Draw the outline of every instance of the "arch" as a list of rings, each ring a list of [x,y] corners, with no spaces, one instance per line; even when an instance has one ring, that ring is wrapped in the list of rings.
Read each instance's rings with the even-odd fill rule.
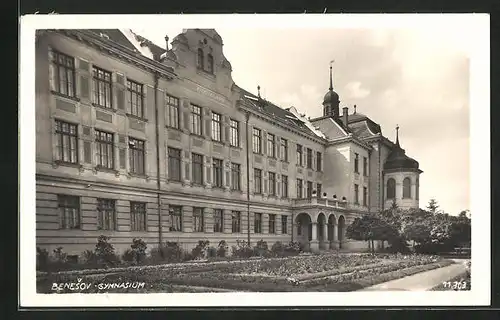
[[[300,213],[295,217],[297,235],[298,237],[298,241],[304,243],[311,240],[312,236],[312,221],[311,216],[307,213]]]
[[[330,214],[328,217],[328,240],[330,241],[334,241],[335,239],[334,234],[335,236],[335,232],[334,228],[336,228],[337,224],[336,218],[334,214]]]
[[[208,54],[207,57],[207,70],[209,73],[213,73],[214,71],[214,60],[212,54]]]
[[[396,194],[396,183],[395,179],[391,178],[390,177],[387,181],[387,185],[386,196],[387,199],[394,199]]]
[[[338,238],[338,241],[341,242],[344,240],[345,228],[345,218],[342,214],[338,219],[338,227],[337,225],[338,230],[337,234]]]
[[[318,239],[319,240],[323,241],[327,238],[328,234],[329,233],[325,232],[325,226],[327,226],[327,222],[326,215],[322,212],[321,211],[318,215],[317,220],[317,226],[316,224]]]
[[[409,177],[405,177],[403,181],[403,198],[411,198],[411,180]]]
[[[197,51],[197,64],[199,68],[204,69],[204,54],[203,49],[199,48]]]

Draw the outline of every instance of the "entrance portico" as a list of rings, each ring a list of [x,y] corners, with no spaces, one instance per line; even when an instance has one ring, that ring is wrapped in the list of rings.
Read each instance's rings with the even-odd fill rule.
[[[305,212],[301,212],[296,216],[293,230],[295,237],[295,239],[303,245],[306,250],[314,251],[342,248],[342,242],[345,236],[345,218],[343,214],[339,214],[338,219],[333,213],[327,214],[320,212],[315,216]]]

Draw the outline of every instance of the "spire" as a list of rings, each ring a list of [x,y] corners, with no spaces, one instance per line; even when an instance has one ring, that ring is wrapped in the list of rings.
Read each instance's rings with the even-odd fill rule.
[[[397,147],[400,147],[399,140],[399,125],[397,125],[396,130],[396,143]]]
[[[257,86],[258,92],[258,97],[261,98],[260,91],[260,85]]]
[[[333,86],[332,71],[332,65],[334,61],[333,59],[331,62],[330,60],[330,85],[329,90],[331,91],[333,90]]]

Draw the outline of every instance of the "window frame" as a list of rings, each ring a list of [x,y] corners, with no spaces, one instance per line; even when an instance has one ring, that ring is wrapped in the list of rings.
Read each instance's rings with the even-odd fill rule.
[[[366,186],[363,186],[363,206],[368,206],[368,190]]]
[[[257,194],[261,194],[263,193],[262,182],[263,181],[262,174],[262,170],[257,168],[254,168],[254,193]],[[258,180],[258,184],[257,182]]]
[[[253,153],[262,155],[262,130],[259,128],[254,127],[252,130],[252,147]]]
[[[386,183],[386,199],[395,199],[396,197],[396,182],[394,178],[388,178],[388,179]],[[390,184],[391,183],[393,184]],[[389,192],[390,191],[392,192]]]
[[[282,161],[287,162],[288,162],[288,140],[284,138],[280,138],[280,156]]]
[[[359,173],[359,154],[357,153],[355,153],[354,166],[354,173],[360,174]]]
[[[223,188],[223,167],[224,167],[222,159],[214,158],[212,158],[212,162],[213,182],[212,187],[217,188]]]
[[[281,233],[284,234],[288,234],[288,216],[286,215],[281,215]]]
[[[312,181],[306,181],[306,198],[310,199],[311,197],[312,199],[313,183]]]
[[[147,204],[144,202],[131,201],[130,204],[130,231],[135,232],[143,232],[147,231]],[[141,219],[136,220],[135,218],[140,215],[144,215],[143,216],[142,222]]]
[[[288,198],[289,196],[289,185],[288,176],[286,175],[282,175],[281,178],[281,185],[282,189],[281,196],[283,198]]]
[[[296,193],[297,199],[303,199],[303,193],[304,189],[303,184],[303,179],[296,178]]]
[[[56,50],[51,49],[52,53],[52,60],[51,62],[53,70],[53,84],[54,90],[51,91],[60,95],[72,98],[76,98],[76,77],[75,58],[63,53]],[[61,79],[61,72],[65,75],[66,79]],[[65,87],[66,93],[62,91],[62,87]],[[64,86],[60,85],[64,82]]]
[[[205,56],[204,52],[202,48],[198,48],[197,51],[197,68],[204,70],[204,56]]]
[[[275,135],[271,133],[267,133],[267,155],[272,158],[276,158],[276,137]]]
[[[222,115],[218,113],[212,111],[211,116],[211,137],[213,141],[222,142]]]
[[[223,209],[214,209],[214,215],[213,213],[214,218],[213,231],[215,233],[223,233],[224,231],[224,213]],[[217,214],[220,213],[220,216]]]
[[[61,163],[74,164],[79,164],[79,143],[78,124],[71,123],[63,120],[56,119],[55,122],[56,146],[56,161]],[[68,154],[69,160],[66,160],[67,157],[64,156],[64,151],[68,148]],[[63,129],[66,125],[67,130]],[[65,147],[68,143],[70,145]],[[65,136],[67,141],[65,142]]]
[[[115,160],[114,158],[115,154],[114,133],[98,129],[94,129],[94,133],[96,146],[97,166],[98,168],[109,169],[113,170],[115,167]],[[103,157],[103,147],[104,149],[108,160],[106,164],[103,164],[104,160]],[[105,137],[103,140],[103,136]]]
[[[306,165],[307,169],[312,169],[313,165],[313,150],[310,148],[306,148]]]
[[[112,72],[106,70],[95,65],[92,65],[92,105],[106,109],[113,109],[113,92],[112,83],[113,85],[112,76]],[[104,92],[104,101],[101,101],[101,88],[100,84],[104,85],[103,86]]]
[[[146,147],[146,141],[140,139],[134,138],[129,136],[128,140],[129,156],[129,168],[130,173],[137,175],[146,175],[145,169],[146,163],[145,153]],[[139,161],[143,164],[139,163],[140,167],[136,166],[136,156],[140,156]],[[143,146],[139,148],[137,145]],[[139,168],[141,170],[136,170]]]
[[[363,157],[363,176],[368,177],[369,173],[368,168],[368,159],[367,157]]]
[[[230,146],[235,147],[240,147],[240,122],[236,120],[232,119],[230,119]]]
[[[359,184],[354,184],[354,203],[358,205],[359,205]]]
[[[231,190],[236,191],[241,191],[241,165],[237,163],[231,163]],[[237,181],[237,186],[235,186],[235,185]]]
[[[175,129],[180,130],[180,101],[177,97],[170,95],[166,94],[166,102],[168,109],[168,114],[169,118],[168,123],[168,127],[171,128]]]
[[[277,195],[276,188],[276,173],[274,172],[268,172],[269,190],[268,195],[272,196],[276,196]]]
[[[116,201],[115,199],[97,198],[97,229],[105,231],[116,231],[117,229]],[[104,222],[107,221],[107,224]],[[106,215],[106,220],[105,218]]]
[[[205,211],[203,207],[193,207],[193,217],[192,232],[198,233],[203,232],[204,232],[205,223],[204,219]]]
[[[241,233],[241,212],[239,211],[232,211],[231,214],[231,225],[232,225],[231,230],[232,232],[230,233]]]
[[[128,100],[128,107],[130,111],[130,115],[134,116],[141,119],[145,118],[144,92],[144,88],[143,84],[127,78],[126,84]],[[134,99],[135,101],[135,111],[134,108]]]
[[[262,213],[254,213],[254,233],[257,234],[262,234]]]
[[[403,179],[402,188],[402,198],[405,199],[412,199],[412,193],[411,186],[412,182],[410,177],[406,177]],[[407,182],[408,184],[405,183]]]
[[[182,222],[183,214],[183,210],[182,206],[176,205],[170,205],[169,208],[169,214],[170,222],[169,231],[172,232],[183,232],[183,220]],[[174,227],[174,223],[175,221],[176,225]]]
[[[303,146],[299,144],[297,144],[296,151],[297,165],[301,167],[303,166]]]
[[[321,172],[322,170],[323,161],[322,158],[322,153],[318,151],[317,150],[316,159],[316,171]]]
[[[191,132],[193,135],[202,136],[203,134],[203,108],[197,105],[191,104]]]
[[[269,214],[268,227],[268,233],[271,234],[276,234],[276,214]]]
[[[80,197],[71,195],[61,194],[57,194],[57,202],[59,214],[59,230],[81,230],[82,226],[81,208],[80,201]],[[71,210],[70,214],[72,222],[70,225],[68,222],[68,213],[67,209]]]
[[[182,179],[182,162],[181,155],[182,151],[179,149],[171,147],[167,147],[167,155],[168,175],[168,179],[169,181],[173,181],[180,182]],[[178,179],[177,177],[173,177],[172,172],[176,172],[174,171],[178,171]],[[179,170],[171,170],[174,169],[174,168]]]
[[[203,172],[204,166],[204,156],[201,154],[196,153],[192,153],[191,156],[192,177],[191,181],[193,184],[202,186],[204,183],[204,176]],[[199,176],[198,178],[197,174],[198,172]]]

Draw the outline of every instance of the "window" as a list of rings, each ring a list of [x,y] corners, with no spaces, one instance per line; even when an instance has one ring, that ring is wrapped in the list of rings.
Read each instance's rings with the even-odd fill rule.
[[[306,151],[306,158],[307,162],[306,164],[308,169],[312,169],[312,161],[313,163],[312,154],[312,150],[309,148],[307,148]]]
[[[298,144],[297,145],[297,149],[296,153],[297,159],[297,165],[302,166],[303,166],[303,155],[302,146]]]
[[[275,196],[276,194],[276,174],[273,172],[269,172],[269,195]]]
[[[275,226],[276,215],[274,214],[269,214],[269,233],[272,234],[276,233]]]
[[[131,231],[146,231],[146,203],[138,202],[131,202],[130,204],[131,220]]]
[[[240,146],[239,135],[239,122],[235,120],[231,119],[230,120],[230,145],[234,147],[238,147]]]
[[[56,149],[57,151],[56,160],[63,162],[76,164],[78,161],[78,140],[77,125],[57,120],[56,121]]]
[[[262,214],[260,213],[255,213],[254,220],[254,233],[261,233],[262,231]]]
[[[196,207],[194,208],[193,209],[193,232],[204,232],[204,210],[205,209]]]
[[[168,109],[169,121],[168,125],[173,128],[178,129],[180,128],[179,106],[179,99],[171,96],[167,95],[166,100]]]
[[[221,118],[222,118],[220,114],[213,112],[212,113],[212,139],[216,141],[221,141]]]
[[[275,158],[276,157],[275,142],[275,135],[273,134],[268,133],[267,136],[267,150],[268,156]]]
[[[416,181],[416,200],[419,200],[419,179],[417,176]]]
[[[140,118],[144,118],[143,97],[143,85],[133,81],[127,80],[128,99],[129,99],[130,112],[132,115]]]
[[[181,181],[181,150],[168,147],[168,172],[169,180],[176,181]]]
[[[240,179],[240,164],[232,163],[231,164],[231,190],[237,190],[237,191],[241,190]]]
[[[288,161],[288,142],[286,139],[282,138],[281,137],[280,148],[280,155],[282,160],[286,162]]]
[[[182,207],[180,206],[170,206],[169,212],[170,214],[170,220],[171,222],[170,231],[177,232],[175,231],[180,232],[182,231]]]
[[[354,171],[355,173],[359,173],[359,156],[356,152],[355,154],[354,167]]]
[[[53,74],[53,90],[58,93],[71,97],[75,97],[75,73],[74,58],[64,54],[54,51],[53,52],[53,58],[52,62]]]
[[[393,178],[389,178],[387,182],[387,199],[394,199],[395,197],[395,186],[396,184],[394,179]]]
[[[202,111],[201,107],[193,105],[192,106],[192,133],[196,135],[202,135]]]
[[[363,187],[363,206],[367,206],[368,205],[367,202],[367,187]]]
[[[113,134],[102,131],[96,130],[95,134],[97,153],[97,166],[105,168],[113,169],[114,165],[114,153],[113,138]]]
[[[403,198],[411,198],[411,179],[407,177],[403,180]]]
[[[223,188],[223,160],[214,158],[213,161],[213,187]]]
[[[318,198],[322,198],[322,184],[318,183],[317,182],[316,188],[317,196]]]
[[[145,142],[140,140],[129,137],[129,147],[130,169],[131,172],[137,174],[144,174],[145,170],[144,165],[145,165],[144,156],[144,146]]]
[[[297,193],[297,197],[298,199],[302,198],[303,190],[303,183],[302,179],[297,179],[296,183],[297,185],[296,184]]]
[[[262,149],[261,138],[261,130],[257,128],[253,128],[253,152],[256,153],[261,154],[262,152],[261,147]]]
[[[212,73],[214,72],[214,60],[212,55],[210,54],[208,54],[207,59],[207,72]]]
[[[115,210],[115,200],[105,199],[98,199],[97,212],[98,210],[98,230],[116,230],[116,226],[115,221],[116,221]]]
[[[93,91],[92,100],[93,104],[106,108],[112,108],[111,95],[111,73],[109,72],[94,66],[93,69],[93,82],[92,80],[93,87]]]
[[[318,171],[322,171],[322,154],[321,152],[317,152],[316,163],[317,161],[316,166],[316,170]]]
[[[238,211],[232,211],[232,233],[240,233],[241,231],[241,213]]]
[[[364,176],[368,176],[368,159],[365,157],[363,157],[363,174]]]
[[[203,69],[204,69],[204,53],[202,49],[200,47],[197,52],[197,64],[198,68]]]
[[[288,227],[287,229],[288,216],[284,215],[281,215],[281,233],[283,234],[287,234],[287,231]]]
[[[223,210],[219,209],[215,209],[214,212],[214,232],[217,233],[222,233],[223,231]]]
[[[192,153],[192,173],[193,175],[192,180],[194,184],[202,185],[203,183],[203,156],[198,154]]]
[[[79,197],[73,196],[62,195],[58,195],[58,206],[60,213],[60,229],[80,229],[80,206],[79,201],[80,201]]]
[[[254,169],[254,192],[257,194],[261,194],[262,192],[262,170],[258,169]]]
[[[307,181],[306,184],[306,192],[307,198],[311,198],[312,196],[313,183],[311,181]]]
[[[288,198],[288,176],[284,175],[282,175],[281,183],[282,187],[282,194],[281,194],[283,198]]]
[[[359,186],[358,184],[354,184],[354,200],[355,204],[359,204]]]

